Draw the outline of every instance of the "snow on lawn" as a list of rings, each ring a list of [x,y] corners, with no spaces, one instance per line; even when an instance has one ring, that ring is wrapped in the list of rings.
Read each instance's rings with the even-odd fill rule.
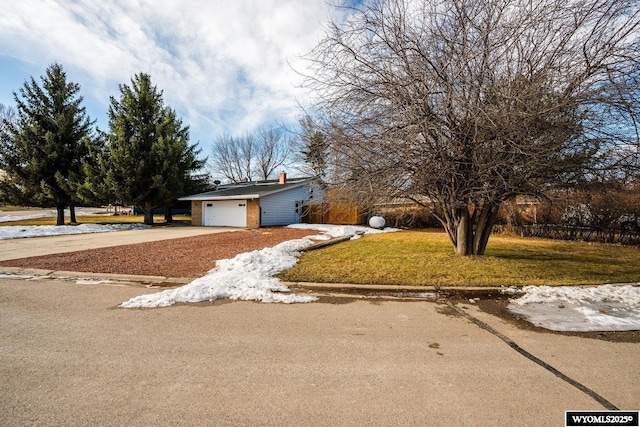
[[[10,239],[34,237],[74,234],[97,233],[125,230],[149,228],[150,226],[142,224],[108,224],[104,225],[98,224],[83,224],[74,226],[0,226],[0,240],[6,240]]]
[[[556,331],[617,331],[640,330],[640,286],[628,285],[602,285],[590,287],[566,287],[528,286],[510,292],[525,292],[522,297],[512,300],[508,308],[512,312],[522,315],[530,322],[537,326]]]
[[[236,300],[252,300],[264,302],[303,303],[317,300],[317,298],[284,293],[290,290],[278,279],[271,276],[295,266],[302,249],[311,245],[317,240],[326,240],[332,237],[336,237],[352,235],[356,232],[373,233],[382,231],[364,227],[301,224],[289,227],[300,228],[322,231],[323,235],[312,236],[283,242],[273,247],[240,254],[231,259],[217,260],[216,267],[205,276],[197,279],[182,287],[148,295],[138,296],[120,305],[125,308],[154,307],[165,307],[181,302],[189,303],[215,300],[225,298]],[[397,231],[389,228],[383,231]]]
[[[343,225],[317,224],[294,224],[287,226],[290,228],[315,230],[320,231],[325,234],[313,237],[317,240],[327,240],[334,238],[351,235],[353,235],[353,240],[354,240],[362,236],[358,233],[372,234],[398,231],[398,229],[387,227],[381,230],[379,229],[375,229],[363,226]]]
[[[56,211],[41,211],[41,212],[29,214],[13,215],[6,215],[0,216],[0,222],[7,222],[23,220],[27,219],[31,219],[49,217],[55,216],[57,214]]]
[[[9,222],[22,220],[42,218],[49,217],[54,217],[58,214],[56,210],[41,210],[39,211],[35,211],[32,213],[25,213],[25,211],[21,211],[19,215],[5,214],[0,215],[0,222]],[[97,213],[93,210],[77,210],[75,215],[82,216],[88,216],[113,215],[110,213]]]

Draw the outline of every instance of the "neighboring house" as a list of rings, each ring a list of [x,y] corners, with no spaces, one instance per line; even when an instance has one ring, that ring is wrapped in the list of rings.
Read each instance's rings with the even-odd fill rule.
[[[263,226],[287,225],[301,222],[304,209],[314,197],[314,178],[287,179],[286,174],[281,173],[279,181],[250,182],[237,184],[219,185],[215,190],[180,198],[181,201],[191,201],[192,224],[200,226],[222,226],[256,228]]]

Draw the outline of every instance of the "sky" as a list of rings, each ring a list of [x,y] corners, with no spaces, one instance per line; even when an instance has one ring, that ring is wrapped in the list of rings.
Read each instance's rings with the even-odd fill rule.
[[[119,84],[129,84],[133,75],[140,72],[148,73],[156,86],[163,91],[165,103],[174,109],[191,131],[191,143],[199,143],[203,156],[209,155],[211,143],[215,137],[224,133],[236,135],[281,123],[292,126],[300,112],[299,106],[309,102],[308,93],[300,87],[306,63],[299,58],[316,45],[330,16],[338,17],[343,13],[322,0],[0,0],[0,103],[14,107],[13,94],[32,76],[39,82],[47,67],[55,62],[63,65],[69,81],[79,83],[87,112],[101,130],[107,130],[107,114],[110,96],[119,97]]]

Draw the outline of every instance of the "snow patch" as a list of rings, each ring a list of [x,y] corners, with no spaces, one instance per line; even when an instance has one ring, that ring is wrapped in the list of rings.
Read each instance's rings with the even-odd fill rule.
[[[7,222],[23,220],[28,219],[32,219],[48,217],[55,216],[57,211],[45,211],[45,212],[23,215],[6,215],[0,216],[0,222]]]
[[[37,275],[21,274],[16,274],[0,272],[0,279],[22,280],[31,281],[47,279],[50,277],[48,276]]]
[[[520,291],[524,293],[522,297],[512,300],[508,307],[510,311],[521,315],[534,325],[557,331],[617,331],[640,330],[640,287],[635,285],[603,285],[590,287],[569,287],[525,286]]]
[[[76,234],[97,233],[136,229],[142,229],[149,228],[149,225],[139,224],[80,224],[82,225],[70,226],[65,225],[63,226],[5,226],[0,227],[0,240],[7,240],[11,239],[63,235]]]
[[[339,226],[320,224],[297,224],[288,227],[322,231],[322,235],[286,241],[272,247],[239,254],[233,258],[217,261],[216,267],[205,276],[197,279],[182,287],[148,295],[142,295],[120,304],[122,308],[164,307],[179,303],[192,303],[226,298],[233,300],[251,300],[263,302],[304,303],[315,301],[316,297],[289,294],[289,288],[272,275],[293,267],[298,261],[301,250],[313,244],[315,240],[324,240],[334,237],[353,235],[357,232],[370,233],[385,232],[366,227],[352,226]]]
[[[292,267],[297,263],[298,251],[314,243],[312,239],[305,238],[287,241],[273,247],[240,254],[230,259],[219,260],[215,268],[205,276],[195,280],[184,286],[149,295],[138,296],[122,304],[123,308],[156,307],[166,307],[180,302],[187,303],[216,300],[226,298],[234,300],[252,300],[264,302],[301,303],[316,301],[315,297],[284,294],[290,290],[277,279],[271,276],[279,272]]]
[[[324,234],[319,238],[326,240],[333,238],[352,235],[357,239],[361,235],[356,233],[375,234],[399,231],[399,229],[388,227],[381,229],[376,229],[364,226],[348,225],[315,224],[294,224],[287,226],[290,228],[300,229],[315,230],[322,232]]]
[[[18,214],[19,215],[6,214],[0,215],[0,222],[9,222],[22,220],[42,218],[49,217],[54,217],[58,214],[56,210],[43,210],[37,212],[25,214],[26,213]],[[111,216],[111,213],[99,213],[92,210],[76,210],[76,215],[81,216]],[[1,209],[0,212],[4,212]]]
[[[96,285],[109,284],[118,283],[108,279],[79,279],[75,281],[76,284],[85,285]]]

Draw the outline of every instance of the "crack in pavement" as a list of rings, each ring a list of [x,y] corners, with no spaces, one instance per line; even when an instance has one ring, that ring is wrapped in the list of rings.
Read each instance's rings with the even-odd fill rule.
[[[446,301],[446,305],[473,323],[489,332],[499,338],[513,349],[525,357],[552,373],[559,378],[578,389],[589,396],[609,410],[618,410],[620,409],[591,389],[566,375],[547,363],[525,350],[512,340],[499,332],[486,323],[466,312],[449,301]]]

